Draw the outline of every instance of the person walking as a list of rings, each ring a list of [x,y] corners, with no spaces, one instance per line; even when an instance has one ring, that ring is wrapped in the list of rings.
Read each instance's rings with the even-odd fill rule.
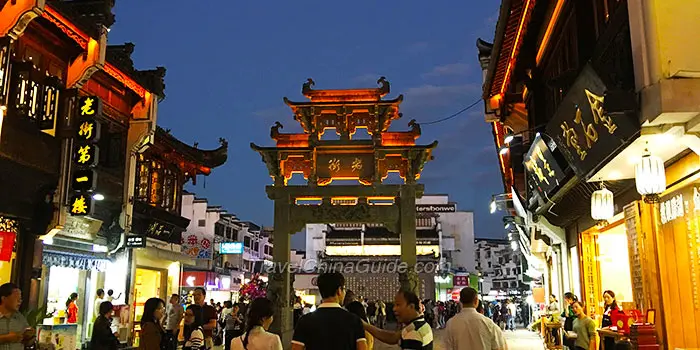
[[[365,329],[377,339],[387,344],[394,345],[399,345],[402,350],[433,350],[433,336],[432,329],[420,312],[420,301],[417,295],[413,292],[401,290],[396,294],[395,298],[393,311],[399,323],[406,325],[401,331],[391,331],[378,328],[367,323],[364,324]]]
[[[293,335],[292,344],[292,350],[367,350],[367,342],[361,320],[341,307],[340,303],[346,300],[345,279],[341,273],[335,272],[327,272],[319,275],[317,279],[317,285],[322,298],[322,302],[316,311],[303,316],[299,320]]]
[[[188,306],[184,316],[184,321],[183,338],[185,342],[182,350],[199,350],[206,349],[205,344],[204,332],[202,327],[203,321],[202,317],[203,317],[202,307],[196,304],[193,304]]]
[[[161,321],[164,315],[165,309],[165,302],[158,298],[149,298],[144,305],[144,311],[141,320],[141,330],[138,350],[153,350],[162,349],[161,345],[163,342],[164,329],[161,325]]]
[[[507,312],[507,316],[506,320],[507,322],[506,326],[508,330],[513,331],[515,331],[516,325],[515,321],[517,312],[517,306],[509,299],[506,303]]]
[[[444,344],[446,350],[460,350],[464,349],[481,350],[506,350],[506,343],[502,329],[489,318],[483,315],[476,310],[480,302],[478,297],[478,293],[474,288],[466,287],[461,290],[460,295],[460,302],[462,305],[462,311],[448,321],[446,327]]]
[[[596,350],[596,324],[591,318],[586,315],[582,302],[578,301],[574,301],[571,306],[576,317],[573,321],[573,333],[575,333],[574,344],[574,350]],[[570,331],[566,336],[571,339],[573,335]]]
[[[184,309],[182,305],[180,305],[180,298],[178,294],[172,294],[169,301],[168,305],[166,307],[166,316],[165,329],[166,333],[165,336],[168,342],[175,348],[177,347],[178,343],[178,337],[180,328],[180,324],[184,317]]]
[[[198,287],[193,291],[194,302],[201,307],[203,325],[202,326],[204,333],[205,344],[207,349],[211,349],[214,345],[213,336],[217,326],[217,313],[213,305],[207,305],[205,302],[206,296],[206,291],[203,287]],[[213,304],[213,298],[210,302]]]
[[[6,283],[0,286],[0,349],[7,350],[22,350],[34,340],[34,330],[30,328],[26,319],[19,311],[22,300],[21,291],[18,286],[12,283]]]
[[[382,329],[385,327],[386,317],[386,305],[381,299],[377,301],[377,326]]]
[[[111,329],[112,317],[114,312],[112,303],[108,301],[104,301],[97,305],[98,315],[93,325],[92,334],[89,347],[90,350],[116,350],[119,344],[119,340]],[[104,296],[104,291],[101,292]]]
[[[272,323],[274,311],[273,302],[266,298],[257,298],[251,304],[250,309],[246,323],[246,328],[244,334],[233,339],[230,345],[232,350],[281,350],[283,349],[280,337],[273,333],[267,331]]]

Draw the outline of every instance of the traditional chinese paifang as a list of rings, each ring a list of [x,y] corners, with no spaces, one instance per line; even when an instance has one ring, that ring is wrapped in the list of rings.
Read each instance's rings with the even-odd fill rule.
[[[610,134],[614,134],[617,127],[610,116],[605,115],[603,107],[604,97],[595,94],[584,88],[587,98],[587,99],[593,115],[594,121],[597,125],[600,121],[605,126]]]

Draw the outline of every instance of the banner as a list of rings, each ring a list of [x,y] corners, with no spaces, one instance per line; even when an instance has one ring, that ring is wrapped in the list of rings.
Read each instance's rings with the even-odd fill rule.
[[[16,234],[12,232],[0,231],[0,261],[5,261],[9,262],[12,258],[12,254],[15,242]]]
[[[207,235],[201,232],[182,232],[182,253],[192,258],[197,259],[211,260],[213,256],[214,235]]]

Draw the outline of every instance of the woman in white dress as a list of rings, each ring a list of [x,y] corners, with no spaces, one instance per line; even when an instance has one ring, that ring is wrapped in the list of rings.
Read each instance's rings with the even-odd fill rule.
[[[283,350],[280,338],[275,334],[267,332],[273,320],[274,308],[271,300],[264,298],[258,298],[252,302],[249,308],[246,324],[246,332],[241,336],[234,339],[231,344],[231,350]]]

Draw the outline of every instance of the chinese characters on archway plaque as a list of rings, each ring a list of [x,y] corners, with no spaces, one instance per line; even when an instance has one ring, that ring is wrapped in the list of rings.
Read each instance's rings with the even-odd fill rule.
[[[102,102],[97,96],[83,96],[78,99],[75,124],[75,141],[73,151],[73,163],[75,169],[71,178],[71,187],[75,194],[71,198],[69,212],[74,216],[87,216],[91,214],[92,210],[92,193],[96,190],[97,180],[97,174],[92,168],[98,165],[99,159],[99,147],[96,145],[100,138],[101,130],[101,125],[98,119],[101,117],[102,109]]]

